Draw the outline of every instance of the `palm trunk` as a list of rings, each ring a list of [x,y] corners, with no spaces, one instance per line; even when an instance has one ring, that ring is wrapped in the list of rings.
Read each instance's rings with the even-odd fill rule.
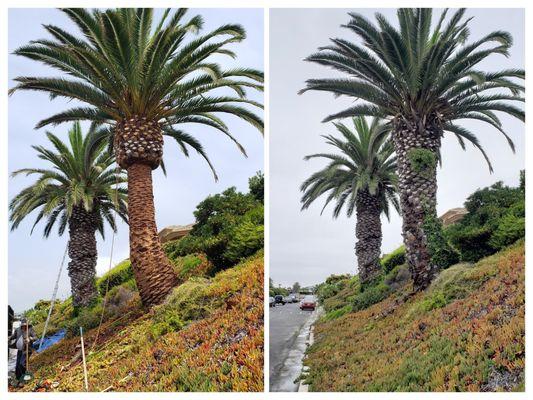
[[[130,258],[136,281],[144,305],[151,306],[162,302],[177,283],[177,278],[171,265],[162,248],[157,232],[155,220],[155,212],[152,187],[152,171],[150,166],[145,164],[133,164],[128,169],[128,212],[130,231]]]
[[[122,168],[127,169],[128,175],[128,213],[130,233],[130,258],[136,281],[143,304],[148,307],[162,302],[178,282],[170,262],[163,251],[157,232],[152,182],[152,170],[159,166],[162,158],[163,150],[163,139],[160,126],[156,121],[151,121],[139,115],[129,119],[121,121],[117,125],[114,146],[117,161]]]
[[[377,196],[373,196],[367,191],[361,191],[357,194],[356,205],[356,234],[357,240],[355,248],[358,262],[358,267],[360,282],[364,284],[370,282],[380,274],[381,270],[380,257],[382,238],[382,233],[380,217],[380,204]]]
[[[400,201],[403,223],[402,229],[404,242],[406,249],[406,257],[413,281],[415,291],[423,290],[429,285],[435,274],[437,269],[431,262],[431,256],[427,244],[427,238],[423,228],[424,220],[429,216],[436,216],[436,199],[437,185],[436,176],[437,156],[440,146],[442,133],[436,126],[422,126],[418,124],[409,125],[403,121],[396,126],[392,136],[398,161],[398,178],[400,197]],[[416,159],[418,155],[431,156],[434,161],[425,163]]]
[[[89,306],[97,296],[97,291],[95,283],[96,271],[97,251],[95,234],[96,230],[96,219],[92,212],[88,212],[81,206],[75,206],[68,222],[69,226],[69,236],[68,253],[71,260],[68,265],[68,274],[70,278],[73,301],[73,306]]]

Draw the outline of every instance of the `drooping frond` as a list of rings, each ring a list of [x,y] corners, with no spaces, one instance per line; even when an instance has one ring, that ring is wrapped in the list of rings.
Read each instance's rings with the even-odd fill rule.
[[[10,94],[20,90],[29,90],[49,93],[51,98],[61,97],[80,101],[83,105],[63,111],[38,122],[37,128],[80,120],[85,120],[112,128],[118,121],[138,115],[159,123],[165,131],[182,131],[181,125],[191,122],[211,127],[230,138],[244,152],[221,118],[230,115],[241,119],[263,132],[263,120],[256,110],[262,108],[261,104],[250,99],[247,90],[263,91],[263,72],[250,68],[223,69],[215,60],[219,56],[237,57],[230,46],[247,38],[244,28],[237,24],[226,24],[202,34],[203,21],[200,16],[187,17],[187,9],[166,9],[159,21],[154,21],[153,10],[127,8],[102,10],[96,9],[66,8],[61,10],[75,25],[82,34],[68,32],[57,26],[44,25],[50,38],[33,41],[15,50],[14,54],[38,61],[60,72],[60,77],[23,76],[15,78],[16,85],[9,90]],[[190,143],[199,141],[191,136]]]
[[[104,220],[108,221],[111,228],[116,231],[116,224],[113,215],[115,211],[120,218],[127,221],[127,190],[122,186],[126,181],[126,175],[114,168],[115,158],[106,150],[106,142],[101,139],[103,130],[91,130],[84,137],[80,124],[76,121],[68,133],[69,144],[62,141],[54,134],[47,132],[47,136],[53,147],[53,151],[43,146],[34,146],[38,156],[50,165],[52,169],[40,168],[25,168],[12,172],[13,177],[23,175],[36,177],[34,182],[16,195],[9,204],[11,229],[16,229],[24,219],[34,212],[38,211],[31,232],[41,220],[45,221],[43,235],[48,238],[57,221],[59,236],[64,233],[75,205],[83,208],[87,211],[95,214],[98,231],[103,235]]]
[[[476,120],[489,124],[505,137],[513,150],[513,142],[503,129],[496,113],[506,114],[523,121],[525,117],[523,108],[525,71],[521,69],[510,69],[492,72],[478,70],[480,63],[498,56],[508,56],[513,41],[510,33],[502,31],[491,32],[476,40],[470,41],[469,24],[472,18],[466,18],[466,9],[459,9],[453,12],[446,10],[433,20],[432,10],[428,8],[400,8],[397,12],[397,25],[392,24],[383,15],[376,13],[374,22],[357,13],[349,13],[350,20],[344,27],[356,36],[357,41],[335,38],[326,46],[321,47],[318,52],[307,57],[307,61],[326,66],[342,73],[344,77],[309,79],[301,93],[311,90],[331,92],[335,96],[348,96],[355,99],[355,104],[347,109],[326,117],[323,122],[359,116],[379,117],[388,120],[427,121],[436,116],[441,125],[437,127],[441,133],[451,133],[470,141],[480,150],[479,140],[473,141],[474,133],[467,133],[460,125],[462,119]]]
[[[301,200],[302,210],[307,208],[321,196],[327,194],[322,213],[329,203],[334,203],[333,215],[336,219],[344,207],[348,216],[352,215],[356,205],[357,193],[362,190],[378,197],[381,205],[382,212],[389,218],[389,204],[399,211],[399,203],[396,193],[396,158],[393,151],[393,147],[389,139],[389,129],[377,119],[373,119],[370,126],[365,117],[354,117],[352,119],[353,129],[342,123],[333,123],[341,137],[330,135],[323,136],[327,144],[333,147],[339,153],[319,153],[306,156],[305,160],[317,158],[328,160],[328,165],[313,174],[303,182],[300,188],[303,193]]]

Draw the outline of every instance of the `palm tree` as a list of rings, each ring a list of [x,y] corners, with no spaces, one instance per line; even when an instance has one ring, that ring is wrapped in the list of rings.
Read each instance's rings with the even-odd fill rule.
[[[458,124],[458,120],[469,119],[485,122],[503,134],[514,151],[514,145],[503,129],[496,112],[502,112],[524,121],[524,111],[511,102],[523,102],[524,86],[514,81],[525,78],[524,70],[511,69],[495,72],[486,72],[475,68],[479,63],[492,55],[507,55],[512,42],[511,34],[501,31],[493,32],[473,42],[467,42],[469,36],[468,19],[464,19],[465,9],[458,10],[447,20],[447,9],[439,17],[437,24],[432,28],[432,10],[427,8],[417,9],[398,9],[399,30],[391,25],[382,14],[376,13],[377,26],[359,14],[350,13],[351,20],[345,27],[361,39],[362,45],[343,39],[332,39],[330,44],[307,58],[308,61],[327,66],[348,75],[344,78],[308,80],[305,90],[329,91],[337,96],[345,95],[356,99],[356,104],[345,110],[327,117],[324,121],[357,116],[370,116],[384,118],[388,121],[398,161],[399,192],[403,221],[403,236],[415,291],[427,287],[437,270],[428,249],[426,235],[423,228],[425,218],[436,218],[436,169],[440,156],[441,139],[445,132],[454,134],[463,148],[467,140],[480,150],[492,169],[488,158],[475,135],[464,127]]]
[[[26,175],[38,175],[37,180],[14,197],[10,204],[10,212],[11,230],[16,229],[22,221],[34,211],[39,210],[31,232],[41,220],[45,219],[44,236],[48,238],[54,225],[58,225],[58,234],[62,237],[68,225],[68,253],[71,260],[68,267],[74,306],[87,306],[98,296],[95,284],[97,253],[95,234],[97,230],[103,238],[105,221],[116,232],[115,214],[127,221],[127,190],[119,185],[127,181],[125,176],[112,167],[115,162],[113,155],[107,151],[105,143],[96,146],[92,145],[91,132],[83,138],[80,124],[76,121],[69,132],[69,146],[51,133],[45,133],[56,150],[49,150],[42,146],[32,146],[37,152],[39,158],[50,163],[54,169],[26,168],[13,172],[11,176]]]
[[[14,54],[33,59],[66,73],[66,78],[20,77],[15,79],[18,83],[10,92],[21,90],[47,91],[54,97],[60,96],[81,101],[86,105],[69,109],[39,122],[36,128],[74,120],[87,120],[107,128],[101,139],[108,139],[114,150],[118,164],[128,172],[130,239],[130,258],[143,303],[148,306],[161,302],[177,283],[177,278],[162,248],[157,234],[152,184],[152,170],[161,165],[163,153],[163,134],[175,140],[184,154],[188,156],[188,147],[196,150],[209,164],[216,179],[216,174],[200,142],[181,128],[183,124],[199,124],[210,127],[227,136],[245,154],[244,149],[232,135],[220,115],[229,114],[242,119],[262,131],[263,121],[247,107],[262,105],[247,98],[246,88],[262,90],[263,72],[247,68],[223,69],[214,61],[214,56],[236,56],[227,46],[245,39],[245,31],[240,25],[226,24],[208,33],[186,40],[190,34],[197,34],[203,26],[202,18],[197,15],[185,21],[186,9],[166,10],[157,25],[153,26],[153,9],[116,9],[103,11],[74,8],[62,10],[77,26],[84,35],[80,38],[53,25],[44,26],[54,40],[38,40],[16,50]]]
[[[333,123],[342,136],[342,140],[330,135],[325,135],[326,142],[341,153],[322,153],[305,156],[306,161],[312,158],[325,158],[329,160],[329,164],[311,176],[301,185],[302,197],[302,210],[307,208],[322,195],[328,194],[322,212],[332,200],[336,204],[332,214],[336,219],[344,206],[347,216],[351,217],[356,210],[356,254],[358,261],[359,278],[362,283],[369,283],[381,273],[380,255],[381,251],[382,235],[380,216],[382,212],[389,218],[389,204],[399,211],[399,204],[396,192],[396,158],[393,154],[393,146],[389,139],[389,133],[376,117],[369,126],[364,117],[356,117],[352,119],[355,133],[342,123]]]

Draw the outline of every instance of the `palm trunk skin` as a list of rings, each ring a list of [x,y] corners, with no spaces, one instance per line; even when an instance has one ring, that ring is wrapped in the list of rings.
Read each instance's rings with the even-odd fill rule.
[[[423,171],[417,171],[410,162],[408,155],[412,149],[423,149],[428,150],[437,155],[440,147],[442,132],[437,128],[437,124],[424,124],[419,123],[409,124],[404,121],[397,122],[392,135],[394,145],[398,161],[398,184],[400,196],[400,203],[403,222],[402,229],[403,238],[406,249],[406,257],[413,281],[413,287],[415,291],[422,291],[429,285],[435,274],[437,269],[432,263],[427,244],[427,238],[423,228],[424,220],[428,214],[436,216],[436,194],[437,190],[436,169],[436,164]]]
[[[118,164],[128,172],[128,214],[130,234],[130,259],[132,267],[143,304],[148,307],[161,303],[178,283],[176,275],[162,248],[157,232],[152,181],[152,170],[160,165],[162,154],[163,139],[160,127],[157,122],[149,121],[142,117],[134,117],[117,124],[114,146]]]
[[[371,195],[367,190],[358,192],[356,200],[356,236],[357,240],[355,248],[358,262],[358,267],[360,282],[364,284],[370,282],[378,276],[381,272],[380,256],[382,239],[382,233],[380,216],[381,212],[380,208],[380,204],[376,195]]]
[[[97,251],[95,234],[96,230],[96,218],[92,213],[87,211],[81,206],[75,206],[68,222],[69,226],[69,236],[68,253],[71,260],[68,264],[68,274],[70,278],[73,301],[73,305],[79,307],[89,306],[98,295],[95,283],[96,273]]]

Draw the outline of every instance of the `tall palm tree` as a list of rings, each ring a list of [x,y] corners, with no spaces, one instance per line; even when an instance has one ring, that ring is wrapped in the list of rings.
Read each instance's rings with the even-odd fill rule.
[[[467,42],[469,36],[468,19],[464,19],[465,9],[456,10],[447,20],[448,10],[444,11],[432,29],[432,10],[427,8],[417,9],[401,9],[397,11],[399,29],[391,25],[382,14],[376,13],[377,26],[359,14],[350,13],[351,20],[345,27],[361,39],[362,45],[343,39],[332,39],[330,44],[307,58],[308,61],[327,66],[348,75],[344,78],[308,80],[305,90],[329,91],[337,96],[345,95],[356,99],[356,104],[345,110],[327,117],[325,121],[354,116],[370,116],[388,119],[398,160],[399,193],[403,218],[403,234],[407,257],[416,290],[426,288],[437,270],[429,251],[423,226],[426,218],[436,216],[436,169],[440,156],[441,139],[445,132],[454,134],[463,148],[467,140],[480,150],[492,169],[488,159],[475,134],[458,124],[458,120],[469,119],[485,122],[503,134],[514,151],[514,145],[503,129],[496,112],[502,112],[524,121],[524,111],[512,102],[523,102],[524,86],[515,81],[525,78],[524,70],[511,69],[495,72],[486,72],[476,68],[478,64],[492,55],[507,55],[512,42],[511,34],[501,31],[492,32],[478,40]]]
[[[97,292],[95,284],[97,251],[95,234],[97,230],[104,238],[104,221],[116,232],[115,214],[127,221],[127,191],[120,184],[126,182],[125,176],[114,168],[115,159],[107,150],[104,141],[98,146],[92,145],[91,132],[84,137],[79,123],[75,122],[69,132],[69,146],[51,133],[45,133],[56,151],[40,146],[32,146],[37,152],[39,158],[51,164],[52,169],[34,168],[25,168],[13,172],[11,176],[26,175],[37,175],[37,180],[14,197],[10,204],[10,212],[11,230],[16,229],[22,221],[34,211],[39,210],[31,232],[41,220],[45,219],[44,236],[48,238],[54,225],[58,225],[58,234],[62,237],[68,225],[68,253],[71,260],[68,267],[74,306],[87,306],[96,298]]]
[[[113,147],[119,166],[127,170],[129,198],[128,214],[130,225],[130,258],[143,303],[148,306],[161,302],[178,282],[171,265],[163,251],[157,233],[152,184],[152,170],[161,165],[163,153],[163,134],[174,139],[187,157],[189,147],[197,151],[209,164],[216,179],[216,174],[200,142],[181,128],[182,124],[199,124],[210,127],[227,136],[245,154],[244,149],[232,135],[220,115],[227,114],[240,118],[262,131],[263,121],[247,106],[260,107],[262,105],[247,98],[245,88],[262,90],[263,72],[247,68],[223,69],[215,61],[216,55],[236,56],[227,46],[245,40],[245,31],[240,25],[226,24],[210,32],[186,40],[190,34],[197,34],[202,28],[202,18],[197,15],[185,21],[186,9],[166,10],[157,25],[153,26],[153,9],[116,9],[103,11],[74,8],[62,10],[77,26],[84,35],[80,38],[54,25],[44,25],[54,40],[38,40],[16,50],[15,54],[39,61],[63,72],[67,75],[59,78],[21,77],[14,79],[19,83],[10,91],[25,90],[46,91],[54,97],[60,96],[81,101],[85,106],[72,108],[39,122],[36,128],[73,120],[86,120],[108,128],[102,135]]]
[[[389,133],[376,117],[369,126],[364,117],[356,117],[352,119],[355,133],[342,123],[333,123],[342,136],[341,140],[331,135],[325,135],[326,143],[334,147],[341,154],[331,153],[322,153],[305,156],[306,161],[312,158],[325,158],[329,160],[329,164],[311,176],[301,185],[302,197],[302,210],[307,208],[322,195],[328,194],[322,212],[332,200],[336,203],[332,213],[336,219],[344,206],[347,216],[351,217],[356,210],[356,254],[360,281],[365,284],[376,278],[381,273],[380,255],[381,251],[382,235],[380,216],[382,212],[389,218],[390,209],[389,204],[399,211],[399,203],[396,193],[396,158],[393,154],[393,146],[389,139]]]

